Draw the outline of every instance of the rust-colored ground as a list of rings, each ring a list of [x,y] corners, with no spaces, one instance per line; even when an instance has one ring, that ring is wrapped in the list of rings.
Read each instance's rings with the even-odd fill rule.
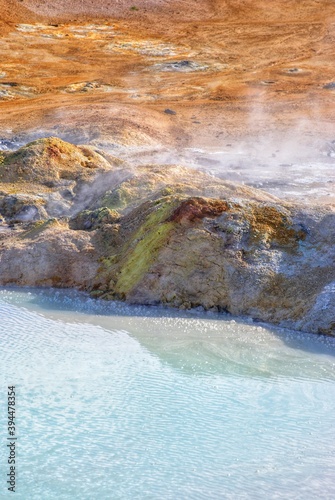
[[[335,5],[333,1],[245,0],[226,1],[214,0],[183,0],[172,2],[161,0],[123,0],[117,1],[61,0],[54,2],[39,0],[0,0],[2,35],[0,41],[0,137],[9,138],[23,134],[54,134],[75,142],[106,141],[128,145],[159,144],[178,147],[216,147],[236,139],[266,135],[297,134],[307,143],[315,138],[330,142],[335,136],[334,124],[335,110]]]

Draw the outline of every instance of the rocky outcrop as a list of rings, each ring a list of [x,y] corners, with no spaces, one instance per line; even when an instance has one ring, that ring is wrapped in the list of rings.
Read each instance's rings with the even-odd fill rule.
[[[66,145],[62,147],[61,157],[55,166],[53,153],[50,149],[43,158],[25,163],[25,181],[32,191],[30,180],[34,179],[35,185],[45,186],[45,181],[54,180],[55,184],[37,196],[37,191],[26,197],[3,192],[0,211],[6,221],[0,233],[0,283],[26,285],[75,287],[89,291],[93,296],[105,299],[116,299],[138,304],[161,304],[182,308],[201,307],[205,309],[224,311],[315,333],[335,334],[335,248],[334,244],[335,212],[330,208],[304,208],[282,202],[266,193],[220,180],[212,176],[179,166],[146,165],[134,169],[125,164],[114,165],[96,151],[98,168],[89,170],[95,173],[85,177],[86,165],[71,160],[73,154],[77,159],[84,149]],[[64,185],[59,183],[59,171],[65,165],[71,166],[71,181],[75,182],[72,196],[64,196]],[[18,219],[22,206],[42,206],[37,220],[28,222]],[[50,218],[51,201],[57,196],[65,202],[61,217]],[[29,148],[36,148],[36,143],[23,148],[25,157],[31,158]],[[20,160],[15,159],[16,170],[20,169]]]
[[[335,227],[335,215],[326,210],[322,213],[299,213],[294,209],[271,203],[259,203],[242,200],[195,198],[178,199],[170,197],[151,204],[141,205],[145,217],[140,221],[135,213],[128,216],[131,220],[135,216],[138,223],[132,232],[123,238],[125,242],[120,252],[104,259],[95,281],[96,293],[106,298],[124,299],[132,303],[147,304],[164,304],[182,308],[201,307],[206,309],[226,311],[236,315],[248,315],[254,318],[317,333],[334,334],[335,321],[334,305],[335,254],[330,235],[325,237],[331,226]]]
[[[45,201],[43,197],[21,194],[13,195],[7,194],[9,195],[0,196],[0,210],[2,215],[13,222],[24,222],[44,219],[47,217],[47,213],[44,207]]]
[[[36,183],[48,186],[53,187],[62,180],[76,181],[81,180],[88,180],[91,176],[90,169],[108,169],[110,164],[99,154],[87,146],[78,147],[53,137],[44,139],[39,139],[30,143],[14,152],[3,152],[1,157],[0,180],[1,183],[22,182]]]
[[[37,223],[21,233],[6,244],[3,243],[0,261],[1,285],[9,284],[41,286],[68,287],[75,287],[83,290],[87,290],[98,269],[97,256],[88,233],[70,231],[65,223],[52,220]]]

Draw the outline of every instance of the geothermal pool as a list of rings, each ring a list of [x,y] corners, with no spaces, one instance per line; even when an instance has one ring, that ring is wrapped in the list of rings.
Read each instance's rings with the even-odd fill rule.
[[[133,307],[115,303],[110,304],[91,300],[85,295],[69,291],[1,289],[0,294],[1,454],[1,498],[14,498],[6,489],[7,457],[7,385],[15,385],[17,416],[17,477],[15,498],[19,500],[62,499],[172,499],[335,499],[335,339],[292,332],[229,317],[195,311],[183,313],[157,308]]]

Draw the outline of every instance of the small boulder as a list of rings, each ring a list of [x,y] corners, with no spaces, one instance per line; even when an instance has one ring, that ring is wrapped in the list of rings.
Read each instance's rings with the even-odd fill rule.
[[[120,217],[119,213],[115,210],[111,210],[105,207],[94,210],[85,210],[79,213],[69,221],[69,228],[76,230],[84,230],[89,231],[94,230],[106,224],[112,224],[117,223]]]
[[[16,195],[7,195],[2,198],[0,202],[0,214],[5,218],[15,223],[20,222],[30,222],[44,219],[48,216],[43,205],[45,199],[28,195],[18,194]]]

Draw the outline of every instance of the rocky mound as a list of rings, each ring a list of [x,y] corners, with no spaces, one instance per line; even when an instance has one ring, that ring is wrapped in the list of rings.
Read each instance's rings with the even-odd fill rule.
[[[53,139],[36,141],[10,156],[17,171],[30,160],[27,180],[31,175],[42,184],[54,180],[54,188],[35,201],[39,216],[31,221],[23,216],[33,204],[28,194],[21,193],[20,197],[6,193],[0,204],[0,212],[12,228],[5,224],[0,227],[0,283],[39,286],[77,287],[91,292],[93,296],[109,299],[117,299],[139,304],[162,304],[183,308],[199,307],[242,315],[310,332],[335,334],[335,249],[333,244],[334,212],[331,208],[309,209],[283,203],[261,191],[225,182],[212,176],[180,166],[145,165],[134,169],[125,164],[113,165],[99,155],[90,157],[85,150]],[[49,218],[57,196],[64,200],[64,188],[57,185],[62,169],[68,166],[67,175],[74,179],[84,170],[92,170],[86,164],[82,165],[83,161],[96,161],[100,173],[92,179],[82,181],[73,199],[63,206],[61,217]],[[68,160],[71,156],[73,163],[70,168]],[[43,153],[35,156],[37,149]],[[47,166],[48,178],[44,173]]]
[[[61,179],[72,180],[87,180],[92,175],[90,169],[108,169],[109,165],[106,160],[92,149],[88,147],[77,147],[54,137],[50,137],[45,139],[39,139],[26,145],[15,152],[11,153],[2,153],[0,159],[0,182],[3,183],[23,182],[36,183],[52,186]]]

